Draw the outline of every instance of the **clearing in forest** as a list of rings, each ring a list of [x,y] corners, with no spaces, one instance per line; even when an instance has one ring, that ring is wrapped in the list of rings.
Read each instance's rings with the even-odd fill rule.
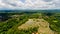
[[[28,30],[29,28],[40,27],[38,29],[38,33],[41,34],[58,34],[56,32],[52,31],[49,27],[49,23],[43,19],[29,19],[26,23],[21,25],[21,26],[18,27],[19,30],[23,29],[24,30]]]

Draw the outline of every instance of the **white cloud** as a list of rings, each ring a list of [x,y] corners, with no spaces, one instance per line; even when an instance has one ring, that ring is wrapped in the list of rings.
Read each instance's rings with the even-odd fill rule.
[[[0,0],[0,8],[4,8],[15,9],[47,9],[56,8],[60,8],[60,0],[25,0],[24,4],[21,0]]]

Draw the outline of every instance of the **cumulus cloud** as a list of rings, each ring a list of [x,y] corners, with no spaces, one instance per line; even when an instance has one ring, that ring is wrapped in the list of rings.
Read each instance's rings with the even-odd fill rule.
[[[54,8],[52,9],[56,8],[60,8],[60,0],[0,0],[0,9],[5,9],[3,8],[12,9],[51,9]]]

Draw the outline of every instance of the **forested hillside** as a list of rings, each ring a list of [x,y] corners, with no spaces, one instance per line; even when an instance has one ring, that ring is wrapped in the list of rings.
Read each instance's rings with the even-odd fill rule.
[[[49,30],[50,34],[60,34],[60,13],[49,13],[49,12],[20,12],[20,13],[0,13],[0,34],[33,34],[33,33],[38,33],[38,34],[49,34],[47,31]],[[29,19],[32,19],[32,21],[29,21]],[[42,25],[41,27],[40,25]],[[42,27],[43,29],[41,29]],[[45,33],[43,33],[45,31]],[[47,30],[46,30],[47,27]],[[44,25],[44,24],[46,24]],[[48,25],[48,24],[50,24]],[[47,25],[45,26],[45,25]],[[20,28],[22,28],[20,29]],[[55,32],[53,33],[53,32]],[[38,25],[39,24],[39,25]],[[26,28],[25,28],[26,27]],[[42,31],[43,31],[43,32]]]

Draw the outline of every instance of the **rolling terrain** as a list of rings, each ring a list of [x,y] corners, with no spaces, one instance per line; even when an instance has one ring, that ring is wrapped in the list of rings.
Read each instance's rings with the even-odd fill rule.
[[[40,34],[60,34],[60,13],[55,13],[51,12],[53,13],[47,12],[41,12],[37,11],[39,12],[27,12],[13,13],[0,13],[0,34],[35,34],[33,33],[37,34],[35,33]],[[2,21],[2,19],[3,19],[3,20]]]
[[[30,28],[38,27],[37,32],[40,34],[59,34],[57,32],[53,31],[49,28],[49,23],[47,22],[43,19],[30,19],[24,24],[23,24],[17,28],[20,30],[22,29],[23,30],[28,30]],[[32,33],[33,33],[33,32],[32,31]]]

